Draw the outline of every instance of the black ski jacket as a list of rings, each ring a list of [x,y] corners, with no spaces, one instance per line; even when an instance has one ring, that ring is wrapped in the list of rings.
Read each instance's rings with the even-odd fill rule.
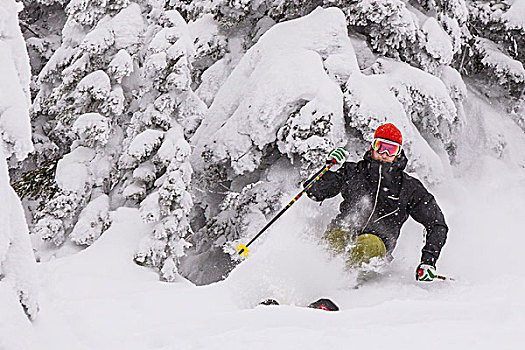
[[[340,212],[331,224],[350,231],[354,236],[367,233],[376,235],[382,239],[385,245],[389,256],[394,249],[402,226],[409,216],[426,227],[426,242],[422,250],[421,262],[434,266],[446,241],[448,228],[441,210],[432,194],[429,193],[420,181],[404,172],[408,160],[403,152],[394,163],[386,163],[372,159],[369,150],[359,162],[345,162],[337,172],[328,172],[307,191],[307,195],[313,200],[318,201],[333,197],[341,193],[344,201],[340,204]]]

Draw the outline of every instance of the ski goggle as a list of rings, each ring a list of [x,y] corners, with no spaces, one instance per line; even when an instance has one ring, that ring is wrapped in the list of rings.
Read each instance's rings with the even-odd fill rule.
[[[372,147],[376,152],[380,154],[385,153],[389,156],[398,156],[401,151],[401,145],[393,141],[380,138],[375,138],[372,143]]]

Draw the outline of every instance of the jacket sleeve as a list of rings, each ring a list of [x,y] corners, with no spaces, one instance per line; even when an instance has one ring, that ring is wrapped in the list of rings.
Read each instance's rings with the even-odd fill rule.
[[[412,218],[425,226],[426,232],[426,242],[422,250],[421,263],[436,266],[436,262],[439,257],[442,248],[446,241],[448,230],[444,216],[433,195],[428,192],[420,181],[416,180],[416,188],[409,203],[409,213]]]
[[[306,192],[307,196],[315,201],[322,201],[326,199],[331,198],[335,196],[340,193],[344,182],[344,176],[345,170],[347,163],[345,163],[337,172],[328,171]],[[305,187],[313,180],[322,169],[313,176],[307,181],[302,185]]]

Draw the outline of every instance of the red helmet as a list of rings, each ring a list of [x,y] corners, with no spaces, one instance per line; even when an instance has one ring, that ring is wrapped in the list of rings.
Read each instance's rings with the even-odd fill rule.
[[[402,145],[402,135],[399,129],[394,125],[390,123],[386,123],[378,127],[374,134],[374,139],[376,138],[380,138],[390,140]]]

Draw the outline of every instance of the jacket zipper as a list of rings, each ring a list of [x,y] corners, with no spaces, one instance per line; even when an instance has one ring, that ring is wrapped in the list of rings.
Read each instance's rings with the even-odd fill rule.
[[[379,176],[378,185],[376,193],[374,205],[371,213],[365,225],[361,231],[362,234],[364,232],[372,217],[375,211],[377,205],[378,197],[381,185],[382,175],[381,177],[382,164],[379,164]]]
[[[379,218],[374,221],[374,223],[376,223],[381,220],[397,212],[398,210],[399,212],[399,208],[398,208],[392,212],[382,216],[382,217]]]

